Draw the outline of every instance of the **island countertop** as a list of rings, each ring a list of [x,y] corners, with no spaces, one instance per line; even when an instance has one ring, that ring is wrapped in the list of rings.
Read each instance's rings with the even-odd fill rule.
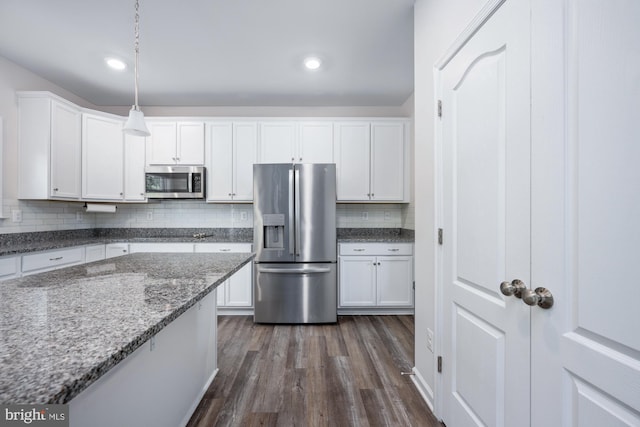
[[[253,258],[251,253],[138,253],[1,282],[0,283],[0,403],[67,403],[73,398],[232,275]]]

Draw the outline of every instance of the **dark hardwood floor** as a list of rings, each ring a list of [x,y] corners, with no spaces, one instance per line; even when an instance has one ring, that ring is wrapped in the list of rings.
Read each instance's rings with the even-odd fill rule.
[[[408,376],[401,376],[400,371],[409,372],[413,366],[414,316],[340,316],[337,325],[264,325],[254,324],[251,316],[219,316],[218,321],[218,365],[220,370],[190,420],[188,427],[221,426],[424,426],[440,426],[424,402]]]

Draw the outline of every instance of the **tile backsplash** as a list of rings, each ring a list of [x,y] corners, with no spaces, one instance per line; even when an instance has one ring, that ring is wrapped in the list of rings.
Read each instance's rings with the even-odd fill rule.
[[[0,221],[0,233],[9,233],[100,228],[248,228],[253,227],[253,209],[251,204],[212,204],[201,201],[185,200],[165,200],[143,204],[117,204],[117,213],[88,213],[84,211],[83,202],[26,201],[5,200],[5,214],[9,217]],[[413,206],[404,204],[337,204],[337,226],[341,228],[414,228]],[[22,219],[19,223],[12,220],[12,211],[21,211]]]

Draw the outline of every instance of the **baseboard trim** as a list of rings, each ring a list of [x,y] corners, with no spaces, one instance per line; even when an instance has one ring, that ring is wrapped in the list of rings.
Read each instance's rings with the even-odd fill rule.
[[[179,426],[184,427],[187,425],[194,413],[201,401],[209,387],[215,378],[219,371],[219,368],[216,368],[212,374],[203,386],[198,396],[194,401],[192,405]]]
[[[414,375],[411,375],[411,379],[415,385],[423,399],[426,403],[432,412],[435,414],[434,407],[434,394],[432,389],[427,383],[424,378],[416,367],[413,367],[412,371]]]

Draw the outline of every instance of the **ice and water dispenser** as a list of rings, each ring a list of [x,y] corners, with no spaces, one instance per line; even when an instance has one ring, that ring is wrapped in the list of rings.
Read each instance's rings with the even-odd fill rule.
[[[284,238],[285,214],[264,214],[263,217],[264,235],[264,249],[284,249]]]

